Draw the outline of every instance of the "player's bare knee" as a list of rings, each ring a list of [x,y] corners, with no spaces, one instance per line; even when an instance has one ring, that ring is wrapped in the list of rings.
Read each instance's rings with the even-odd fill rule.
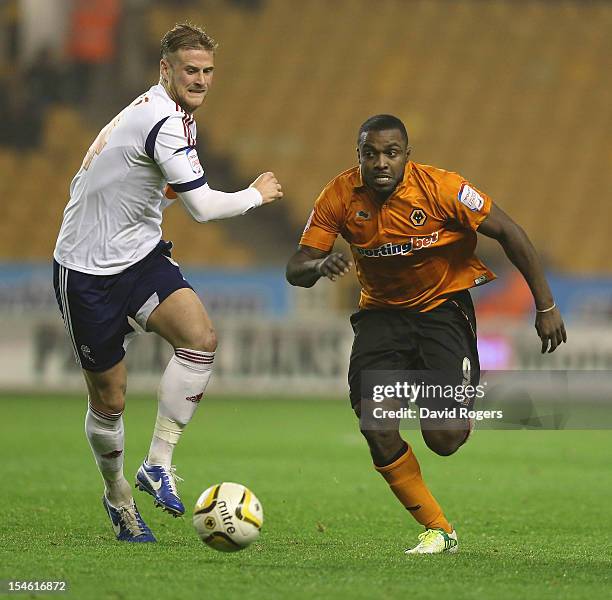
[[[449,456],[455,453],[462,444],[465,439],[465,434],[456,430],[449,431],[429,431],[423,432],[423,438],[428,448],[440,456]]]
[[[125,405],[125,397],[127,385],[124,379],[109,377],[97,374],[94,376],[90,374],[87,380],[89,395],[89,402],[96,408],[104,412],[114,413],[123,412]]]
[[[427,443],[428,447],[434,452],[438,455],[445,457],[453,455],[458,449],[459,445],[439,444],[431,444]]]
[[[202,339],[202,350],[208,352],[213,352],[216,350],[218,341],[216,332],[213,327],[208,327],[206,332]]]
[[[426,444],[430,450],[431,450],[435,453],[440,456],[449,456],[453,454],[456,450],[445,445],[437,442],[426,440]]]
[[[96,388],[92,393],[90,389],[90,396],[89,400],[93,407],[103,412],[116,414],[123,411],[125,407],[125,387],[118,387],[116,388],[103,388],[105,389]]]
[[[185,337],[176,344],[175,343],[175,348],[183,348],[206,352],[214,352],[217,347],[217,337],[216,332],[213,327],[205,327],[198,328],[193,330],[190,335]]]

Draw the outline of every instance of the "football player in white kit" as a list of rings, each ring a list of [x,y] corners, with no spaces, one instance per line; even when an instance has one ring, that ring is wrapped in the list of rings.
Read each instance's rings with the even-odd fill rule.
[[[203,104],[212,83],[216,42],[201,29],[190,24],[179,24],[165,34],[161,42],[160,81],[123,110],[99,133],[71,184],[70,193],[54,253],[54,285],[60,310],[77,359],[85,376],[89,397],[85,426],[86,434],[105,485],[103,502],[118,540],[134,542],[152,542],[156,539],[139,514],[123,471],[124,434],[122,416],[124,410],[127,375],[124,359],[126,339],[134,332],[128,321],[130,317],[145,330],[157,333],[173,346],[174,352],[161,379],[158,397],[158,411],[149,453],[136,474],[136,487],[153,496],[155,504],[177,517],[185,512],[177,491],[172,456],[175,446],[198,405],[211,375],[217,342],[213,326],[205,308],[170,256],[171,243],[161,240],[162,211],[176,196],[198,222],[235,216],[283,196],[281,187],[272,172],[261,174],[247,189],[231,194],[210,189],[195,148],[196,128],[192,113]]]

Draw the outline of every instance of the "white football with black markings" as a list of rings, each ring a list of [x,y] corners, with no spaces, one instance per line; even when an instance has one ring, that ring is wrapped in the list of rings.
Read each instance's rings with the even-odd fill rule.
[[[259,536],[263,521],[263,509],[261,503],[251,490],[240,484],[229,482],[224,482],[210,487],[201,494],[196,503],[193,515],[193,524],[196,531],[201,540],[210,547],[223,552],[232,552],[244,549],[252,543]]]

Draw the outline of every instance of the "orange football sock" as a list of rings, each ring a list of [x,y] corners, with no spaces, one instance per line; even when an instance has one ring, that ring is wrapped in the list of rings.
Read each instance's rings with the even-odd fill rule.
[[[444,515],[440,506],[429,490],[422,478],[419,464],[411,448],[409,446],[407,451],[394,462],[386,466],[381,467],[375,466],[376,470],[380,472],[387,482],[398,499],[419,523],[428,528],[441,528],[450,533],[453,529]]]

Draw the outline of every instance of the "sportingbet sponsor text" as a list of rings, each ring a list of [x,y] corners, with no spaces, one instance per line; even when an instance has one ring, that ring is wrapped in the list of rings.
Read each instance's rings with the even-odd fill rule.
[[[423,236],[413,236],[406,242],[394,244],[390,242],[376,248],[368,248],[356,247],[356,251],[361,255],[367,257],[381,257],[402,255],[406,255],[418,250],[434,245],[439,240],[439,233],[436,231],[429,235]]]

